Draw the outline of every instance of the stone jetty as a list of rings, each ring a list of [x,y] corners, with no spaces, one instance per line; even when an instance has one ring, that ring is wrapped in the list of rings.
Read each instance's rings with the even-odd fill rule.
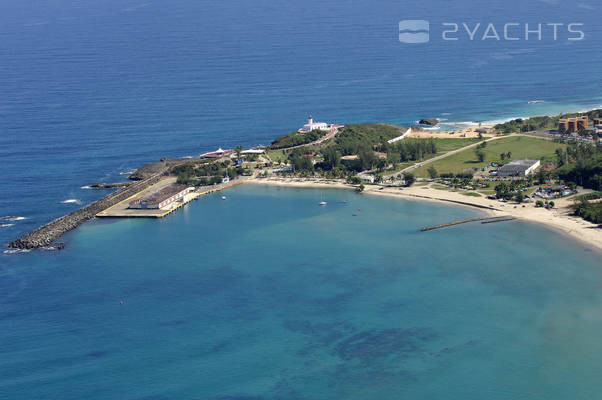
[[[45,247],[49,245],[65,233],[77,227],[81,224],[95,217],[96,214],[130,197],[156,183],[167,173],[168,168],[163,168],[151,176],[127,186],[67,215],[61,217],[35,230],[8,244],[8,247],[19,249],[31,249]]]

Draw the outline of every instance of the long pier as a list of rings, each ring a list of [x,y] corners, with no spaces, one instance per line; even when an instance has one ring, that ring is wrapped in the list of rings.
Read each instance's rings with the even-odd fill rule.
[[[442,224],[426,227],[421,229],[422,232],[449,227],[462,224],[473,222],[477,222],[482,221],[481,223],[490,223],[506,221],[512,220],[515,218],[508,216],[500,216],[498,217],[485,217],[475,218],[463,220]]]

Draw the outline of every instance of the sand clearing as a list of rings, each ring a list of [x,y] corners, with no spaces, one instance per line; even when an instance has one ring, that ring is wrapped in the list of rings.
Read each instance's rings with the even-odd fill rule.
[[[423,129],[424,130],[413,129],[409,136],[413,138],[474,138],[479,136],[479,132],[476,131],[479,129],[484,129],[491,130],[493,127],[493,125],[472,125],[461,129],[452,131],[446,131]],[[482,135],[486,137],[495,136],[491,133],[483,133]]]

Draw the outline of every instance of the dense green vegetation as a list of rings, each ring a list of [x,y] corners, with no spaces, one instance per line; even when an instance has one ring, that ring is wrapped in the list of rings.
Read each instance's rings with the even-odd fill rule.
[[[562,166],[555,171],[557,176],[561,179],[567,182],[572,182],[577,185],[596,190],[602,190],[602,147],[591,144],[576,144],[568,146],[565,150],[556,151],[558,163]]]
[[[357,154],[362,149],[384,144],[389,140],[404,134],[406,128],[384,124],[357,124],[355,125],[347,125],[338,132],[335,138],[335,144],[336,148],[344,156]]]
[[[344,178],[352,176],[359,172],[369,170],[385,171],[388,167],[411,161],[417,161],[437,153],[437,146],[434,140],[426,139],[406,139],[389,145],[387,141],[402,134],[406,128],[383,124],[360,124],[345,126],[330,144],[318,150],[319,156],[310,158],[307,153],[312,153],[308,148],[298,148],[287,151],[288,159],[295,174],[310,174],[317,173],[330,177],[339,177]],[[350,159],[342,159],[343,156],[355,156]]]
[[[584,113],[577,113],[565,114],[558,116],[539,116],[526,119],[517,119],[500,124],[495,125],[494,129],[502,133],[526,132],[530,131],[543,130],[557,129],[558,125],[559,119],[564,118],[569,118],[578,116],[587,115],[591,121],[595,118],[599,118],[602,114],[602,110],[595,110]]]
[[[574,214],[583,218],[584,219],[594,223],[602,224],[602,202],[590,202],[590,200],[583,195],[580,200],[577,201],[574,207]],[[597,196],[598,200],[601,196],[599,192]]]
[[[268,151],[268,155],[275,161],[290,163],[294,174],[301,175],[312,175],[316,173],[331,178],[348,178],[362,171],[373,171],[376,175],[376,182],[382,181],[382,175],[393,173],[415,163],[432,157],[439,153],[445,152],[466,146],[481,141],[476,138],[453,138],[419,139],[407,138],[392,144],[386,142],[391,139],[399,136],[405,132],[407,128],[386,124],[357,124],[344,126],[334,139],[317,146],[307,146],[302,148],[278,150],[272,149]],[[307,155],[316,153],[313,157]]]
[[[177,176],[177,183],[198,186],[203,186],[217,184],[221,183],[224,177],[227,176],[233,179],[243,172],[243,167],[231,167],[229,161],[224,162],[216,162],[199,165],[192,163],[183,164],[173,168],[171,172]]]
[[[275,139],[269,147],[271,149],[280,149],[292,147],[307,144],[315,141],[328,134],[328,131],[317,130],[305,133],[293,132],[279,137]]]

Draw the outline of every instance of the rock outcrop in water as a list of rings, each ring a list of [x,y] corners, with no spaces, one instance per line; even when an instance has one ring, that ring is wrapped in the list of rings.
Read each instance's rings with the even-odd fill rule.
[[[438,120],[440,119],[432,118],[424,118],[426,119],[421,119],[419,122],[419,124],[423,125],[434,126],[438,125],[440,121]]]

